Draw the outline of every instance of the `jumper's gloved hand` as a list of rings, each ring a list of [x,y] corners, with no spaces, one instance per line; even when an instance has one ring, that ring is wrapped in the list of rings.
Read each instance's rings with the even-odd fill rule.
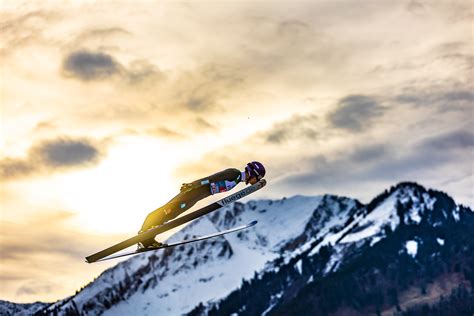
[[[191,191],[194,187],[195,186],[191,183],[183,183],[180,189],[180,192],[186,192]]]

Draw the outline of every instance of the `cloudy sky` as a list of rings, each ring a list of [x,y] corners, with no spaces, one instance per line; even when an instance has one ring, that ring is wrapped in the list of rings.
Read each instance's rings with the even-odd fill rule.
[[[329,193],[358,198],[363,202],[400,181],[412,181],[447,192],[463,204],[474,206],[473,151],[473,106],[474,100],[473,1],[396,1],[236,2],[232,1],[187,3],[140,1],[80,2],[41,1],[24,3],[4,0],[0,12],[1,103],[0,168],[1,237],[0,298],[18,302],[51,301],[70,295],[113,263],[86,265],[82,257],[136,233],[146,215],[176,194],[181,183],[230,167],[242,168],[250,160],[260,160],[267,168],[269,185],[257,198],[278,198],[298,194],[313,195]]]

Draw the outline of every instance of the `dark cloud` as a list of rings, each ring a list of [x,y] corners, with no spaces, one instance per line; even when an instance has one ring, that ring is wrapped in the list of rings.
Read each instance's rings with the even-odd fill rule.
[[[318,127],[318,117],[312,113],[307,115],[296,115],[285,121],[277,123],[271,127],[268,131],[263,134],[264,138],[268,143],[279,144],[289,140],[295,141],[300,140],[309,140],[307,139],[315,140],[319,136]]]
[[[136,60],[132,62],[126,67],[118,62],[112,55],[97,51],[79,50],[68,54],[64,59],[62,66],[63,75],[84,81],[104,80],[114,77],[120,78],[125,84],[136,85],[146,83],[150,83],[155,84],[166,77],[157,67],[146,60]]]
[[[349,155],[349,159],[352,161],[361,162],[368,162],[373,161],[377,159],[382,158],[387,155],[390,151],[390,150],[389,146],[380,144],[375,144],[377,145],[368,145],[370,146],[360,148],[356,150]]]
[[[424,102],[424,100],[423,96],[414,94],[403,93],[405,94],[401,94],[395,97],[395,101],[396,101],[400,103],[419,104],[419,103]]]
[[[432,174],[444,167],[465,163],[465,156],[472,155],[472,150],[474,146],[474,133],[465,131],[453,131],[433,137],[423,139],[410,146],[385,144],[371,145],[359,148],[346,156],[342,155],[330,156],[317,155],[311,158],[308,163],[313,166],[309,171],[281,179],[277,185],[288,187],[297,186],[301,187],[308,186],[327,189],[336,188],[341,185],[359,185],[363,182],[372,182],[385,181],[391,183],[408,179],[416,179],[421,177],[425,174]]]
[[[275,143],[279,144],[280,143],[285,139],[286,135],[286,131],[281,129],[277,129],[273,131],[268,133],[266,140],[271,143]]]
[[[420,142],[419,146],[427,150],[439,150],[443,151],[452,150],[457,150],[474,149],[474,133],[471,131],[459,130],[461,131],[454,131],[449,133],[434,137],[427,138]]]
[[[450,176],[463,172],[462,170],[470,170],[465,168],[470,162],[466,162],[466,157],[472,156],[472,145],[465,144],[463,139],[459,144],[450,144],[448,139],[457,138],[452,132],[435,138],[433,138],[421,141],[408,148],[399,149],[404,151],[395,155],[390,155],[381,160],[376,163],[367,165],[358,172],[348,176],[348,178],[358,179],[362,181],[379,181],[394,182],[409,179],[424,179],[438,177],[445,179]],[[448,168],[453,171],[446,173],[444,168]],[[447,147],[443,148],[439,147],[440,144]],[[458,170],[452,170],[454,165]],[[472,167],[469,175],[472,177]],[[468,171],[464,171],[464,176],[466,175]]]
[[[192,97],[185,102],[187,103],[185,103],[188,108],[194,110],[199,110],[205,108],[207,103],[206,104],[206,100],[204,98],[200,98]]]
[[[35,171],[35,166],[27,160],[13,159],[9,158],[5,158],[0,161],[0,179],[7,179],[20,177],[28,175]]]
[[[101,156],[101,150],[89,140],[85,139],[79,139],[62,138],[58,139],[45,141],[35,145],[29,150],[28,155],[25,159],[20,159],[6,158],[0,161],[0,178],[5,179],[10,179],[37,174],[37,173],[46,172],[69,168],[75,168],[94,164],[98,162]]]
[[[407,153],[398,156],[389,157],[374,164],[364,166],[363,170],[359,171],[356,175],[360,180],[369,181],[378,181],[382,180],[391,181],[400,181],[404,179],[411,179],[419,177],[421,175],[432,172],[437,168],[440,168],[457,159],[440,153],[421,150],[418,148],[412,148],[407,150]]]
[[[354,132],[359,132],[371,126],[375,118],[381,116],[385,109],[373,99],[367,96],[361,95],[351,95],[340,100],[336,109],[336,110],[329,114],[328,118],[330,122],[334,127]]]
[[[474,102],[474,93],[471,91],[451,91],[453,92],[448,92],[443,95],[442,95],[441,99],[443,100],[450,101],[461,101]]]
[[[127,66],[121,64],[115,57],[108,53],[100,51],[110,46],[105,45],[106,41],[114,40],[115,36],[131,35],[128,31],[120,27],[107,27],[103,28],[96,28],[83,31],[69,46],[71,52],[64,57],[62,68],[63,74],[80,80],[87,81],[106,79],[115,76],[120,76],[127,84],[140,84],[152,78],[154,81],[163,79],[164,75],[158,68],[147,60],[143,59],[134,60]],[[78,51],[77,47],[84,47]]]
[[[394,98],[395,102],[409,105],[415,107],[433,107],[442,112],[458,110],[466,110],[471,111],[474,101],[474,93],[469,90],[454,90],[442,92],[436,92],[431,90],[440,90],[440,89],[431,88],[429,92],[419,91],[409,89],[405,92],[398,95]]]
[[[62,68],[65,74],[69,76],[75,77],[81,80],[87,81],[107,78],[117,74],[120,72],[121,66],[112,56],[104,53],[82,50],[73,52],[66,56],[65,60],[63,62]]]
[[[86,140],[60,139],[59,140],[47,141],[36,146],[32,151],[32,155],[38,157],[45,165],[53,167],[65,167],[81,165],[96,161],[99,155],[99,151]]]
[[[442,93],[428,93],[430,94],[415,91],[411,92],[403,93],[395,97],[395,101],[402,103],[412,104],[416,106],[434,105],[434,103],[441,102],[454,102],[459,101],[474,102],[474,93],[470,91],[466,90],[455,90]]]

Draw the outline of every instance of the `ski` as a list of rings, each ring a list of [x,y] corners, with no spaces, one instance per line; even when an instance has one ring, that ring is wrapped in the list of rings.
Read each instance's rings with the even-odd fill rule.
[[[209,213],[234,202],[262,188],[266,185],[266,179],[262,179],[254,184],[226,197],[211,204],[186,215],[182,216],[151,229],[143,233],[130,238],[103,250],[86,257],[86,262],[92,263],[115,253],[147,239],[153,238],[157,235],[182,225]]]
[[[206,235],[180,241],[172,243],[166,244],[166,243],[158,247],[153,247],[140,249],[133,251],[119,254],[103,258],[96,261],[97,262],[109,260],[127,256],[138,254],[151,251],[155,251],[161,249],[173,247],[185,244],[204,240],[209,239],[215,237],[222,236],[229,233],[235,232],[249,228],[257,224],[257,221],[253,221],[253,222],[226,230]]]

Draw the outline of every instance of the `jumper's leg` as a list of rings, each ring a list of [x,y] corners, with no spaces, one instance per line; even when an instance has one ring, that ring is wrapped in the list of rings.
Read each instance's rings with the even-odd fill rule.
[[[143,224],[139,234],[148,230],[156,226],[162,225],[163,223],[176,217],[187,210],[193,206],[196,202],[205,197],[203,194],[196,194],[199,192],[190,191],[186,192],[182,192],[176,196],[166,204],[152,212],[147,216]],[[139,248],[144,247],[155,247],[159,245],[153,237],[144,241],[139,244]]]

